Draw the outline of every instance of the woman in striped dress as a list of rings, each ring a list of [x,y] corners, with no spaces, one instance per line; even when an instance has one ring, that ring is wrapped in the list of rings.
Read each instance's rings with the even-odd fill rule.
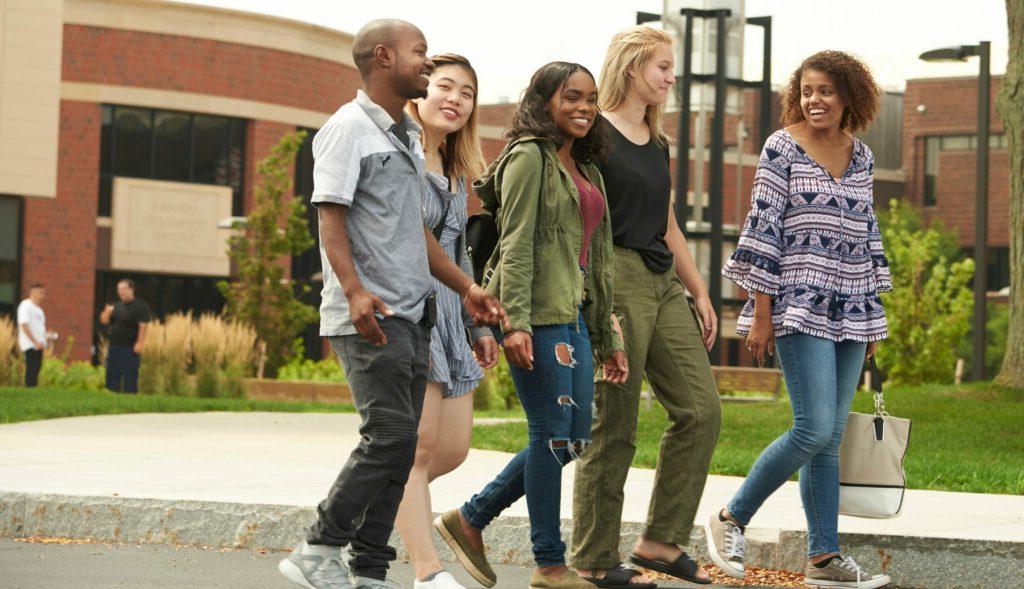
[[[396,526],[415,568],[415,589],[464,589],[443,567],[433,547],[429,482],[453,470],[463,462],[468,452],[471,437],[473,404],[472,391],[483,377],[483,370],[497,363],[497,343],[490,329],[473,327],[457,294],[435,279],[438,313],[431,337],[431,369],[419,426],[416,455],[396,521]],[[471,274],[465,252],[464,233],[467,220],[466,175],[479,175],[484,163],[476,133],[477,77],[467,58],[452,54],[442,54],[431,58],[435,65],[426,97],[411,102],[406,110],[422,127],[428,186],[423,204],[424,223],[431,228],[449,257]],[[465,336],[468,327],[473,343],[472,349]]]
[[[837,455],[865,357],[873,355],[877,342],[887,337],[886,316],[878,293],[893,289],[872,200],[874,159],[870,149],[851,134],[866,128],[878,110],[880,92],[869,70],[853,56],[837,51],[824,51],[808,57],[794,73],[783,95],[783,123],[787,126],[773,134],[765,144],[755,176],[751,207],[736,250],[722,272],[751,294],[739,318],[737,330],[759,362],[778,350],[794,416],[793,427],[768,446],[756,461],[740,489],[725,508],[709,517],[707,540],[711,559],[728,575],[744,577],[744,528],[767,498],[797,471],[808,528],[808,556],[804,583],[814,586],[873,589],[890,583],[889,576],[866,572],[850,557],[840,555],[838,531],[839,476]]]

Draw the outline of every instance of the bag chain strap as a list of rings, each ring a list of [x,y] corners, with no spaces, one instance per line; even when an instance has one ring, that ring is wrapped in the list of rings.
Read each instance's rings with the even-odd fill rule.
[[[874,391],[875,416],[889,416],[888,412],[886,411],[881,380],[881,376],[878,370],[874,355],[870,359],[871,380]]]

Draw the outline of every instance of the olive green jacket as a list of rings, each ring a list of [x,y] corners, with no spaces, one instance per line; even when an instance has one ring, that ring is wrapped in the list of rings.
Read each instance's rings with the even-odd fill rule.
[[[578,190],[574,181],[559,159],[554,145],[550,140],[534,137],[521,137],[510,142],[473,187],[487,211],[494,215],[500,237],[494,253],[487,264],[483,286],[502,301],[511,326],[507,331],[522,330],[532,334],[531,325],[576,324],[580,304],[584,303],[584,319],[588,328],[594,353],[601,361],[624,346],[611,327],[613,292],[613,256],[612,235],[607,199],[603,219],[593,232],[588,256],[589,268],[585,281],[579,269],[579,256],[583,241],[583,224]],[[581,168],[592,183],[605,193],[602,177],[594,164],[581,164]]]

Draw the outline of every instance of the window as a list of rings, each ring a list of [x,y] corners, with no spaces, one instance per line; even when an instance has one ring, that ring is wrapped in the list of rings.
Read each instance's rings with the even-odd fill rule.
[[[245,120],[229,117],[110,105],[104,105],[101,132],[100,184],[98,216],[110,216],[112,207],[111,195],[113,178],[119,176],[222,185],[232,187],[232,215],[242,215],[244,211],[243,175],[244,171]]]
[[[937,137],[928,137],[925,141],[925,179],[924,202],[924,206],[934,206],[936,202],[935,192],[938,173],[940,144],[941,139]]]
[[[147,302],[156,318],[161,319],[174,312],[192,312],[193,316],[209,313],[220,314],[223,310],[226,301],[216,285],[224,278],[201,276],[186,276],[100,270],[96,274],[95,290],[97,314],[105,303],[111,303],[117,300],[116,285],[119,280],[130,277],[136,284],[135,292],[137,297]]]
[[[1004,246],[1002,247],[994,247],[990,246],[986,250],[987,263],[986,288],[989,291],[998,291],[1009,286],[1010,282],[1009,257],[1009,248]],[[969,247],[962,250],[964,256],[974,258],[974,247]]]
[[[14,316],[19,299],[21,232],[21,199],[14,197],[0,196],[0,316],[5,315]]]
[[[185,180],[191,180],[191,174],[189,157],[191,132],[190,125],[190,116],[185,114],[172,112],[157,112],[155,116],[154,131],[154,147],[153,151],[154,169],[153,177],[157,179],[178,181]]]
[[[977,146],[977,136],[973,134],[965,135],[934,136],[925,138],[925,172],[923,202],[924,206],[936,206],[936,185],[939,172],[939,164],[940,152],[947,151],[974,151]],[[1008,149],[1007,139],[1004,133],[990,134],[989,140],[990,150]]]

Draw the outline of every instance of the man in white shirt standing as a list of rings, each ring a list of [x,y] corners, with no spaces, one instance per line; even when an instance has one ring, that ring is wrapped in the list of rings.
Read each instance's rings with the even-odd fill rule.
[[[42,363],[43,353],[47,345],[47,337],[45,315],[41,305],[45,297],[45,288],[40,284],[31,284],[29,298],[22,301],[18,306],[17,315],[19,346],[25,358],[25,387],[35,387],[38,383],[38,377]]]

